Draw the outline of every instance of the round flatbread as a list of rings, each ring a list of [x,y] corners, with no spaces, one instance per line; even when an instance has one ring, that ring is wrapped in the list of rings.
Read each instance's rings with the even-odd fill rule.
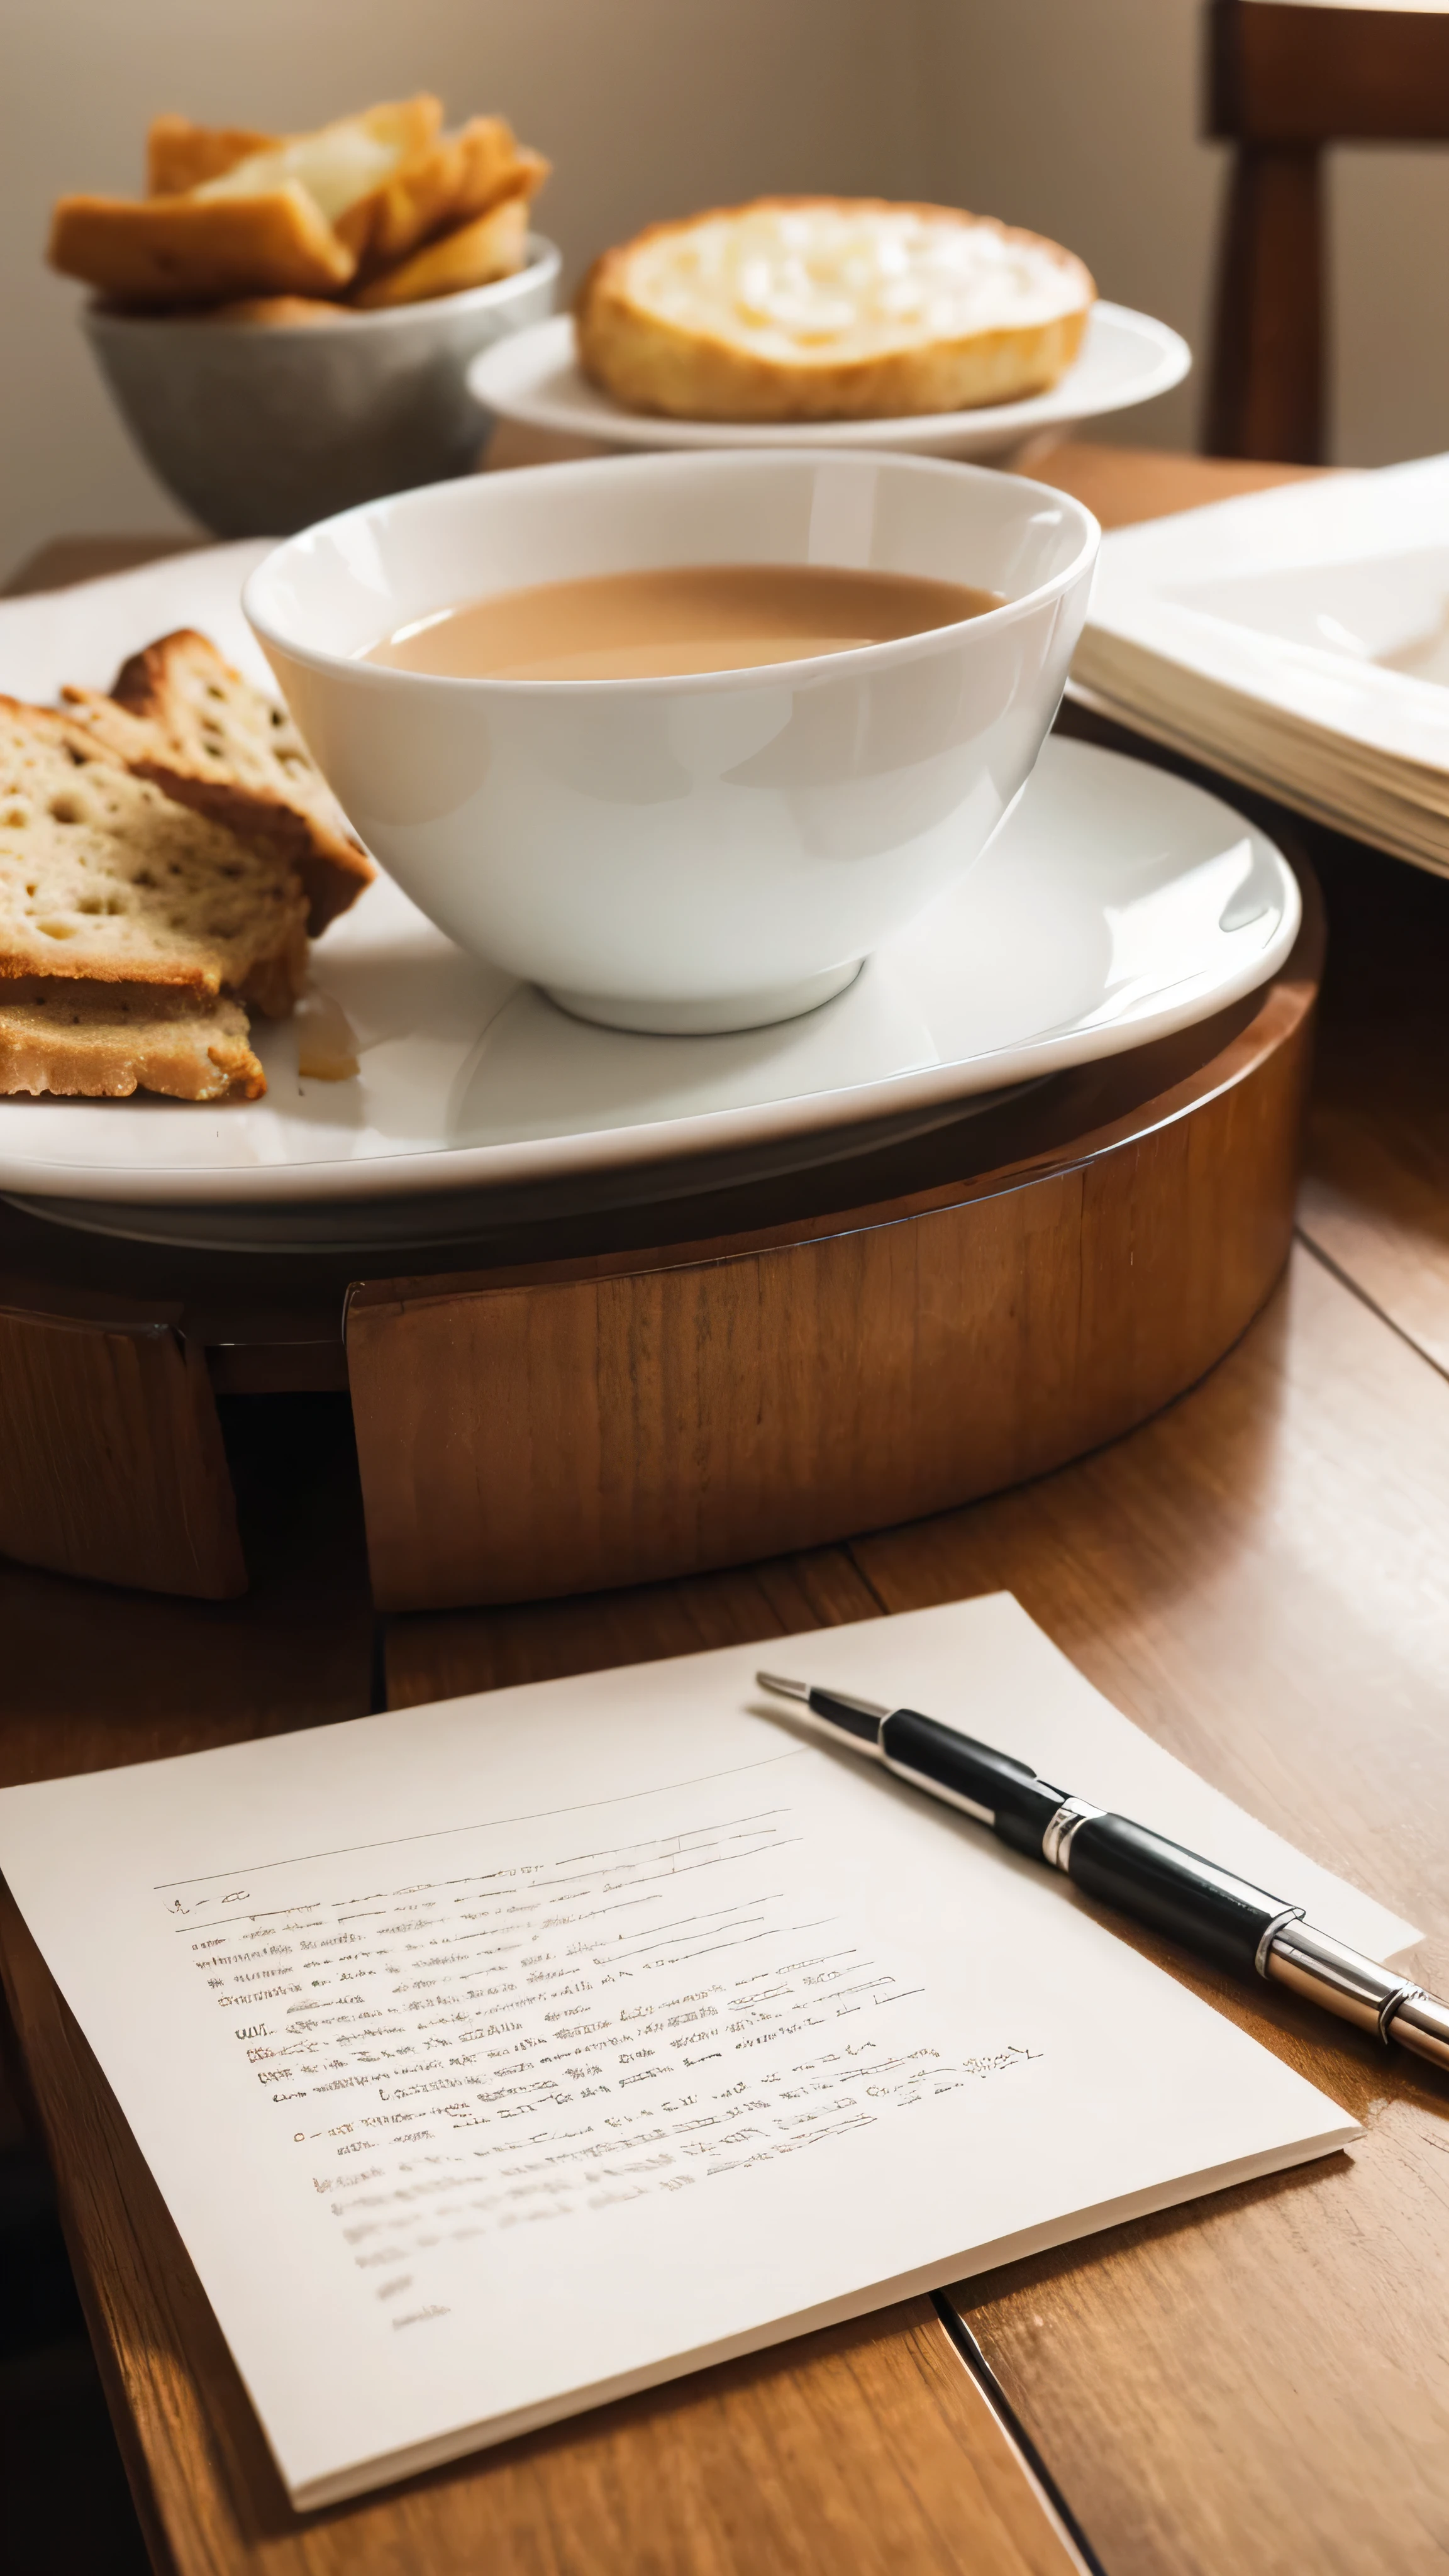
[[[583,283],[575,313],[581,365],[592,380],[626,408],[684,419],[756,422],[891,417],[955,411],[1022,399],[1053,386],[1078,354],[1096,287],[1075,255],[1040,236],[956,209],[872,200],[772,198],[652,227],[597,261]]]

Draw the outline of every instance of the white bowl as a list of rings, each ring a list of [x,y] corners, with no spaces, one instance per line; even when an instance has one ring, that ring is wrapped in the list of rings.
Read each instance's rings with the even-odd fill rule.
[[[547,317],[553,305],[561,254],[544,238],[530,235],[528,265],[514,276],[458,294],[375,312],[343,312],[324,322],[282,327],[120,311],[95,303],[84,310],[83,326],[119,409],[144,457],[172,492],[210,531],[221,536],[278,535],[382,494],[456,476],[470,469],[488,434],[492,416],[468,390],[469,362],[493,341]]]
[[[242,602],[308,742],[360,836],[418,905],[459,944],[534,982],[577,1015],[622,1028],[677,1032],[737,1029],[789,1018],[840,991],[873,949],[973,866],[1026,782],[1052,720],[1085,615],[1100,531],[1075,500],[1011,475],[909,458],[726,452],[554,466],[472,479],[379,501],[290,539],[252,574]],[[437,678],[357,658],[397,627],[477,594],[607,572],[711,562],[821,564],[937,576],[1004,593],[1006,604],[975,619],[884,644],[760,669],[679,678],[554,682]]]

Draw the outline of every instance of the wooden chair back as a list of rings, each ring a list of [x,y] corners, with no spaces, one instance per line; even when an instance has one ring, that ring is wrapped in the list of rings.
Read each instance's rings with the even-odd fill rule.
[[[1207,453],[1311,465],[1325,461],[1326,297],[1323,152],[1333,144],[1449,142],[1449,11],[1314,6],[1303,0],[1209,0],[1207,132],[1235,145],[1218,275],[1204,445]]]

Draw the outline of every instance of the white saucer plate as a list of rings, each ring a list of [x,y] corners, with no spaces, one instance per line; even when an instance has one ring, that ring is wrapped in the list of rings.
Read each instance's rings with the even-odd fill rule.
[[[29,1198],[159,1207],[299,1207],[507,1187],[777,1146],[779,1140],[909,1118],[1113,1054],[1190,1025],[1263,984],[1288,956],[1301,917],[1297,883],[1279,850],[1226,805],[1154,768],[1054,737],[1014,812],[969,877],[869,960],[850,989],[814,1012],[778,1026],[714,1037],[648,1037],[606,1030],[567,1018],[539,994],[458,950],[382,878],[315,948],[313,984],[343,1007],[358,1042],[360,1074],[336,1084],[298,1078],[295,1023],[255,1027],[270,1089],[257,1104],[209,1107],[143,1097],[113,1102],[0,1100],[0,1190]]]
[[[1188,344],[1165,324],[1131,309],[1099,301],[1090,315],[1081,356],[1051,391],[1028,400],[958,412],[883,419],[757,425],[682,421],[628,412],[591,384],[577,367],[573,322],[567,314],[527,327],[479,355],[469,368],[468,383],[476,400],[499,419],[616,448],[809,447],[872,448],[986,462],[1025,459],[1082,422],[1139,404],[1173,389],[1188,373],[1192,362]]]

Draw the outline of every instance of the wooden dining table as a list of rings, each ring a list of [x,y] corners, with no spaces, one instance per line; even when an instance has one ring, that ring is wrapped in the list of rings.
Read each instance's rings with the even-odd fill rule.
[[[870,2316],[695,2375],[326,2512],[292,2512],[201,2286],[115,2101],[9,1900],[0,1926],[17,2098],[50,2167],[97,2364],[152,2563],[179,2576],[998,2576],[1302,2576],[1426,2576],[1449,2565],[1449,2083],[1274,1987],[1245,1990],[1160,1941],[1119,1929],[1346,2108],[1366,2134],[1350,2151],[1074,2242]],[[789,1558],[591,1598],[381,1618],[372,1610],[346,1397],[222,1399],[253,1588],[237,1601],[174,1601],[0,1565],[0,1779],[8,1783],[143,1761],[467,1692],[816,1628],[1004,1589],[1132,1720],[1272,1827],[1424,1929],[1412,1972],[1444,1992],[1449,1974],[1449,886],[1342,838],[1298,825],[1324,890],[1330,938],[1297,1233],[1287,1270],[1245,1335],[1200,1384],[1126,1438],[1051,1475],[946,1515]],[[1273,483],[1284,470],[1074,443],[1032,465],[1116,526]],[[39,555],[19,586],[49,587],[159,551],[132,540],[77,539]]]

